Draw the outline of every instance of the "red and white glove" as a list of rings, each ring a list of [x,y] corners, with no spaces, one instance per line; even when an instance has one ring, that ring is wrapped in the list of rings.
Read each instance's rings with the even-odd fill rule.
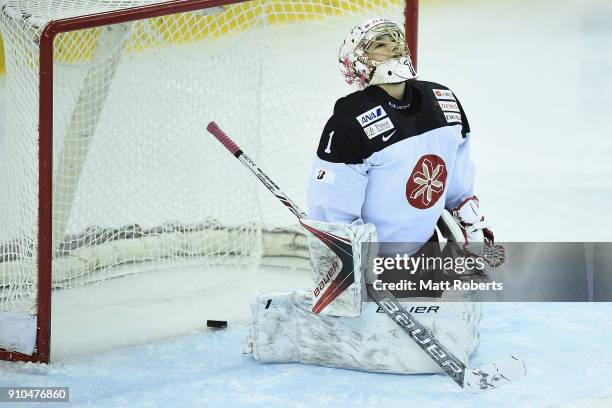
[[[488,264],[492,267],[497,267],[505,262],[505,250],[503,246],[495,243],[493,233],[489,228],[489,226],[480,212],[479,201],[476,196],[471,196],[463,201],[460,205],[452,210],[452,216],[461,228],[461,231],[465,239],[463,246],[464,251],[468,254],[476,257],[480,257]]]

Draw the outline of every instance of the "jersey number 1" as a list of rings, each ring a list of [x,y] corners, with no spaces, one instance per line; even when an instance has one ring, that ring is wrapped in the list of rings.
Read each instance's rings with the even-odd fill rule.
[[[334,134],[334,131],[333,131],[329,134],[329,138],[327,146],[325,150],[324,149],[325,153],[331,153],[331,148],[332,138]]]

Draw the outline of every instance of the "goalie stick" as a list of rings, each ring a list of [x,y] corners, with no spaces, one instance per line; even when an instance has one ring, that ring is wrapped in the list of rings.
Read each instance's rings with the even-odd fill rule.
[[[479,368],[471,368],[467,366],[437,340],[433,334],[407,311],[395,297],[388,290],[375,290],[369,283],[366,287],[368,294],[402,330],[406,332],[413,341],[447,374],[462,388],[472,392],[477,393],[501,386],[521,377],[526,374],[524,362],[517,356],[513,355],[509,357]],[[210,122],[206,128],[227,150],[256,175],[259,180],[300,220],[307,218],[307,214],[303,211],[261,170],[215,122]],[[324,243],[333,250],[338,248],[331,248],[335,244],[328,242]]]

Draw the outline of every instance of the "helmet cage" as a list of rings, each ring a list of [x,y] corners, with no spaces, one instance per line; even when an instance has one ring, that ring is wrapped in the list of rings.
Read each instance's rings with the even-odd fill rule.
[[[360,90],[370,85],[401,82],[408,79],[417,77],[410,58],[410,52],[405,41],[404,34],[398,26],[391,21],[378,18],[374,18],[359,26],[355,26],[340,48],[339,60],[341,71],[347,83],[351,85],[357,85]],[[377,53],[374,48],[380,44],[393,44],[379,50],[378,55],[384,54],[389,58],[371,58]]]
[[[388,20],[378,18],[374,18],[361,25],[355,26],[340,48],[339,62],[341,71],[348,85],[356,85],[360,89],[373,85],[388,83],[397,83],[413,78],[417,75],[410,58],[410,51],[407,46],[403,32],[396,24]],[[387,44],[385,48],[380,48],[377,52],[376,45]],[[376,54],[387,56],[374,59]]]
[[[370,30],[357,46],[355,52],[359,59],[365,64],[375,66],[379,65],[382,61],[376,61],[367,54],[377,54],[374,49],[377,44],[392,44],[392,48],[384,52],[390,57],[388,58],[411,57],[405,41],[404,33],[394,24],[384,24]],[[382,40],[388,36],[392,40]]]

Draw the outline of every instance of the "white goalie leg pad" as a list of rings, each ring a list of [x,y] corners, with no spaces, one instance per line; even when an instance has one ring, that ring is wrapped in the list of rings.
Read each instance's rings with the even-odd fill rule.
[[[309,245],[310,260],[313,282],[313,299],[312,312],[316,314],[320,313],[333,316],[346,316],[357,317],[361,314],[362,301],[365,297],[364,272],[371,269],[366,266],[371,265],[376,254],[376,231],[373,224],[360,224],[354,225],[338,224],[301,219],[300,223],[307,233]]]
[[[363,303],[362,315],[357,318],[331,316],[311,313],[312,294],[307,291],[287,289],[260,293],[252,304],[253,319],[246,353],[252,353],[255,360],[266,363],[287,363],[292,362],[377,372],[405,374],[438,373],[442,371],[420,347],[383,312],[372,302]],[[480,304],[467,302],[436,302],[432,298],[432,302],[402,302],[406,309],[434,334],[439,341],[466,364],[479,343],[478,326],[481,317]]]

